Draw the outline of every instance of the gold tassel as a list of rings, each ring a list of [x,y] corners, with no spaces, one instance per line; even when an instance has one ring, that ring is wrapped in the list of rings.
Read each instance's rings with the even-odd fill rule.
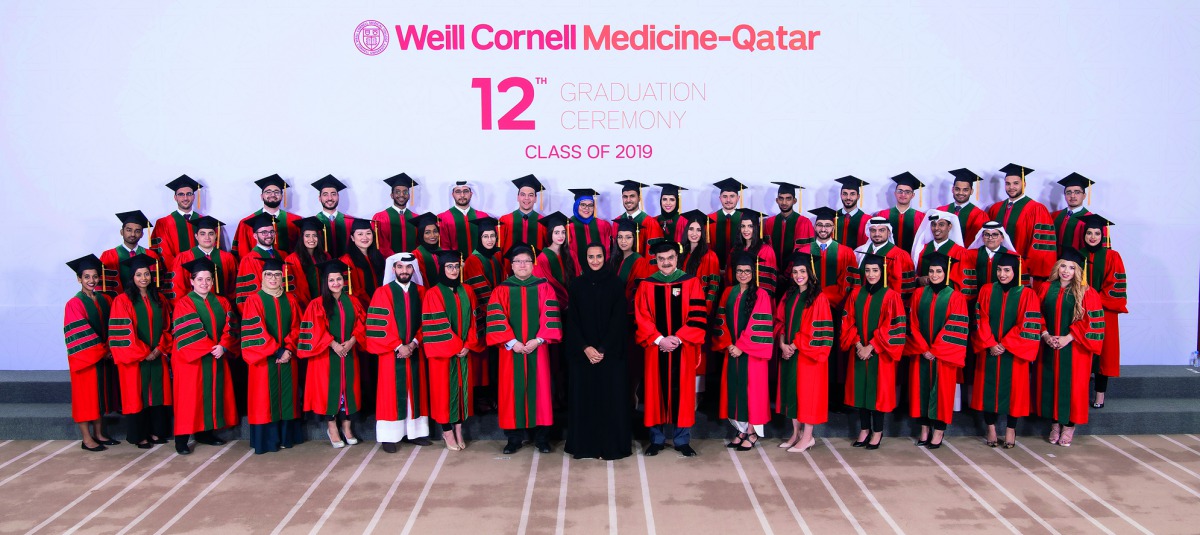
[[[376,221],[372,218],[371,224],[375,245],[378,250],[379,247],[379,235],[376,229]]]
[[[106,268],[102,263],[99,273],[101,276],[101,280],[102,292],[105,293],[107,292],[106,285],[106,281],[107,277],[106,272]]]
[[[291,290],[288,278],[288,270],[287,265],[288,264],[284,263],[283,268],[283,278],[284,288],[285,292],[289,292],[293,290]]]
[[[888,286],[887,268],[886,257],[882,263],[882,277],[881,281],[884,287]],[[865,272],[864,274],[864,281],[865,279]]]
[[[198,215],[200,210],[201,199],[201,195],[200,188],[197,188],[194,192],[194,199],[193,212]]]
[[[1089,187],[1085,188],[1085,192],[1086,198],[1085,196],[1087,206],[1090,206],[1090,192],[1091,186],[1087,186]]]
[[[803,188],[797,189],[797,204],[798,208],[795,212],[802,213],[803,211],[803,207],[802,196]]]
[[[642,253],[641,249],[640,238],[640,225],[635,225],[635,243],[633,244],[633,248],[635,252]]]
[[[545,212],[544,203],[544,196],[543,194],[545,190],[544,185],[538,192],[539,212]]]
[[[923,205],[923,188],[918,188],[919,196],[919,203],[918,208],[922,207]]]
[[[741,187],[739,187],[739,208],[744,208],[743,190],[745,190]]]
[[[281,200],[283,208],[286,211],[288,207],[287,204],[287,186],[285,182],[282,189],[282,198]]]
[[[1106,225],[1105,230],[1105,236],[1107,243],[1107,248],[1111,248],[1112,241],[1111,230],[1111,226]]]
[[[155,259],[155,278],[156,288],[161,288],[161,280],[160,276],[159,263],[157,259]]]
[[[353,296],[352,273],[352,267],[348,263],[347,268],[347,274],[346,279],[348,290],[349,295]]]
[[[1017,285],[1023,285],[1022,281],[1023,263],[1023,259],[1018,256],[1018,272],[1016,281]]]
[[[220,279],[220,273],[221,269],[216,267],[215,266],[213,276],[214,274],[214,287],[215,293],[220,294],[220,289],[219,285]],[[213,252],[219,255],[219,251],[215,251]]]
[[[329,250],[328,243],[328,227],[322,224],[323,247],[327,254]]]
[[[1022,188],[1021,193],[1024,194],[1025,186],[1026,188],[1025,173],[1025,169],[1022,165],[1021,168],[1021,172]]]

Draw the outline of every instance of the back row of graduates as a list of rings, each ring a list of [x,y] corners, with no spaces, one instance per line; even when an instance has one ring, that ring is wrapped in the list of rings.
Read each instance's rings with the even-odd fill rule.
[[[333,177],[326,177],[314,184],[321,192],[323,212],[316,217],[299,220],[281,210],[274,215],[262,213],[272,208],[271,199],[282,197],[287,186],[276,175],[257,182],[263,188],[264,210],[247,217],[238,230],[239,238],[235,243],[246,244],[245,234],[255,241],[255,247],[243,254],[240,262],[219,248],[219,221],[193,213],[182,217],[183,225],[174,220],[182,214],[178,212],[160,220],[154,231],[157,236],[165,225],[175,226],[176,243],[183,243],[179,228],[190,228],[196,246],[178,254],[165,278],[160,276],[162,261],[150,261],[157,284],[163,285],[167,303],[175,296],[194,295],[193,273],[184,274],[185,266],[199,257],[212,263],[213,293],[230,296],[240,308],[263,287],[263,267],[267,261],[282,255],[283,236],[291,236],[293,227],[298,229],[299,246],[284,259],[287,295],[295,297],[300,309],[315,297],[329,290],[330,281],[320,279],[319,267],[330,260],[330,233],[340,243],[338,221],[346,221],[344,234],[349,241],[339,263],[348,267],[344,272],[350,286],[359,288],[355,303],[361,308],[370,308],[370,297],[386,275],[394,276],[384,264],[385,255],[381,248],[408,247],[420,237],[418,245],[413,248],[414,275],[424,280],[444,277],[445,262],[438,263],[437,253],[446,240],[442,239],[443,229],[449,229],[458,245],[471,244],[470,256],[460,266],[465,272],[462,276],[477,311],[487,302],[486,294],[500,283],[513,266],[496,254],[520,243],[546,243],[547,247],[530,251],[536,255],[534,275],[550,284],[555,296],[565,305],[571,278],[585,272],[584,267],[588,244],[600,244],[606,258],[615,249],[611,259],[620,278],[626,282],[627,296],[633,298],[635,285],[656,273],[656,259],[642,254],[654,238],[674,235],[684,243],[678,272],[696,280],[703,293],[706,319],[714,311],[714,304],[727,304],[717,295],[722,286],[730,287],[737,278],[736,271],[721,267],[745,252],[754,259],[751,268],[755,286],[761,286],[768,297],[764,304],[777,299],[780,307],[788,302],[783,289],[796,287],[776,280],[776,258],[787,258],[785,265],[800,265],[783,243],[794,243],[793,249],[808,249],[812,278],[821,282],[822,293],[833,306],[833,314],[854,304],[849,295],[861,283],[856,277],[858,260],[835,237],[840,231],[847,240],[856,236],[850,231],[856,226],[864,227],[858,240],[866,242],[855,249],[865,262],[877,254],[884,258],[886,287],[898,293],[903,304],[913,302],[916,278],[912,257],[919,259],[922,274],[928,269],[935,255],[924,255],[925,251],[947,254],[950,259],[946,268],[953,288],[959,290],[968,301],[978,301],[997,253],[1017,250],[1009,236],[1007,223],[1024,221],[1020,214],[1037,212],[1038,205],[1024,196],[1023,179],[1030,169],[1011,165],[1006,168],[1006,188],[1012,201],[1002,210],[993,210],[1004,223],[981,226],[972,248],[977,252],[964,254],[960,228],[965,217],[968,225],[975,221],[978,209],[970,206],[969,197],[977,176],[955,171],[954,193],[956,202],[945,211],[932,211],[928,223],[922,214],[906,207],[911,200],[912,186],[920,187],[919,181],[907,173],[896,177],[898,205],[907,196],[904,210],[894,208],[887,211],[889,217],[896,216],[898,220],[867,220],[856,207],[858,190],[865,182],[849,177],[841,178],[843,210],[817,209],[815,233],[811,223],[791,210],[796,200],[797,186],[781,182],[778,200],[782,213],[766,220],[766,242],[759,225],[761,214],[747,209],[735,209],[744,186],[731,178],[720,182],[722,210],[709,216],[697,211],[678,214],[679,187],[666,184],[660,202],[666,213],[658,222],[640,210],[641,190],[645,185],[629,181],[623,181],[622,201],[627,212],[616,220],[617,233],[614,240],[612,226],[595,216],[595,192],[591,190],[571,190],[577,194],[572,216],[568,218],[558,213],[540,217],[532,207],[544,186],[531,175],[516,180],[519,209],[497,221],[469,207],[471,188],[470,184],[459,184],[454,188],[455,206],[448,217],[406,213],[404,208],[416,183],[403,174],[387,179],[393,190],[394,205],[370,221],[349,218],[336,212],[337,192],[346,187]],[[1124,275],[1119,256],[1104,245],[1087,243],[1084,247],[1089,256],[1078,265],[1100,266],[1092,269],[1092,286],[1101,289],[1114,305],[1105,309],[1111,319],[1115,319],[1115,313],[1124,312]],[[121,213],[123,246],[106,252],[104,256],[127,257],[140,251],[152,258],[167,253],[141,250],[136,244],[148,222],[140,212]],[[105,277],[99,279],[101,293],[109,289],[120,291],[122,281],[128,281],[133,274],[132,264],[126,262],[113,269],[105,269]],[[1102,234],[1107,232],[1109,222],[1095,216],[1089,219],[1063,219],[1070,233],[1082,235],[1079,230],[1087,226]],[[185,176],[168,185],[176,192],[177,202],[193,196],[200,186]],[[669,398],[671,419],[686,429],[691,422],[678,415],[689,412],[676,405],[688,396],[674,397],[674,388],[662,395]],[[1018,224],[1013,229],[1028,240],[1028,251],[1046,250],[1045,240],[1034,240],[1034,233]],[[744,412],[752,404],[722,395],[722,413],[740,406]],[[333,353],[343,359],[352,352],[354,342],[334,341]],[[761,433],[743,425],[735,442],[746,441],[752,444]],[[787,364],[796,344],[781,344],[778,349],[766,352],[768,360],[775,352],[790,356],[782,361]],[[1083,191],[1091,182],[1081,183],[1078,176],[1075,183],[1067,187],[1068,206],[1072,204],[1073,188]],[[801,438],[798,434],[784,444],[800,448],[811,439],[810,433]],[[779,408],[790,406],[783,398],[785,387],[794,388],[781,374]],[[912,255],[894,244],[904,236],[913,241]],[[734,421],[752,425],[762,419],[762,409],[755,409],[756,418],[743,417]],[[843,366],[836,366],[830,381],[837,390],[840,384]],[[707,367],[704,362],[707,351],[697,351],[697,364],[702,374]],[[487,381],[478,372],[488,364],[482,360],[476,367],[476,382]],[[748,352],[738,344],[724,344],[733,346],[728,352],[742,355]],[[171,240],[164,237],[152,237],[152,243],[161,246]],[[720,305],[716,309],[717,325],[721,325],[722,312],[728,308]],[[659,346],[663,354],[678,354],[677,348]],[[1036,286],[1049,284],[1035,274],[1031,280]],[[72,318],[69,305],[67,325],[78,324],[79,317]],[[675,443],[686,445],[686,439],[676,430]],[[92,308],[104,308],[99,299],[91,296]],[[726,337],[747,332],[742,328],[725,332]],[[231,274],[236,277],[236,284],[231,294],[228,281]],[[648,357],[645,365],[648,376],[655,360]],[[356,440],[345,426],[342,432],[348,441]],[[741,345],[764,338],[760,335],[748,338]],[[749,377],[744,369],[732,374],[738,377]],[[885,407],[888,403],[885,396],[874,409]],[[646,396],[649,405],[652,387],[648,382]],[[326,412],[345,411],[349,406],[340,406]],[[1082,393],[1086,402],[1086,366]],[[463,226],[456,223],[465,216],[471,216]],[[277,358],[275,364],[286,364],[290,359]],[[916,228],[905,218],[915,215]],[[953,232],[956,239],[948,239],[947,225]],[[785,309],[775,317],[791,317]],[[846,388],[861,386],[848,380]],[[1110,321],[1110,332],[1115,332],[1115,321]],[[331,422],[331,437],[336,436],[336,429]],[[956,322],[950,322],[951,330],[960,327]],[[708,238],[714,236],[712,247],[710,251]],[[455,442],[462,444],[460,431]],[[730,252],[718,254],[723,246]],[[231,271],[234,264],[240,264],[236,272]],[[285,232],[276,233],[282,223]],[[465,376],[465,368],[461,368],[458,375]],[[647,410],[647,424],[653,420]],[[396,225],[396,214],[403,223]],[[1114,364],[1112,372],[1103,375],[1116,375]],[[657,346],[662,340],[650,340]],[[1082,195],[1075,195],[1078,200],[1081,205]],[[149,357],[152,352],[147,352],[140,357]],[[397,357],[403,349],[396,347]],[[682,339],[671,335],[672,341]],[[338,399],[339,406],[347,400]],[[802,389],[811,395],[812,389]],[[817,329],[822,336],[825,329]],[[159,355],[166,354],[160,347]]]

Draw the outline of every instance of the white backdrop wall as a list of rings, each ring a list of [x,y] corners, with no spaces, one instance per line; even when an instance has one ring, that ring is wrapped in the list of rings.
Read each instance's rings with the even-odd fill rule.
[[[601,215],[619,214],[617,179],[685,184],[684,208],[715,209],[713,181],[732,175],[752,185],[746,205],[774,213],[772,179],[805,184],[804,209],[836,203],[832,179],[850,173],[870,181],[864,207],[879,210],[891,199],[887,177],[908,169],[929,184],[922,209],[948,201],[949,169],[967,167],[985,175],[982,205],[1002,197],[998,168],[1011,161],[1033,167],[1028,193],[1054,210],[1064,204],[1056,180],[1075,170],[1096,180],[1090,208],[1118,222],[1113,237],[1129,268],[1131,313],[1122,319],[1125,363],[1184,363],[1195,344],[1200,252],[1184,221],[1200,191],[1192,176],[1200,164],[1200,4],[1185,1],[1085,2],[686,2],[524,3],[460,2],[453,6],[362,2],[349,6],[324,2],[6,2],[0,5],[0,179],[7,205],[0,270],[0,369],[65,369],[61,324],[63,303],[79,288],[63,261],[118,244],[117,211],[140,209],[157,219],[174,207],[164,183],[184,172],[206,184],[202,210],[232,224],[260,205],[252,180],[277,172],[289,181],[293,211],[309,216],[318,208],[310,181],[331,172],[352,186],[343,194],[342,211],[367,217],[389,203],[383,178],[404,170],[419,180],[416,209],[444,211],[453,179],[481,182],[475,205],[494,214],[514,209],[512,178],[533,172],[551,187],[548,210],[570,211],[569,187],[592,186],[602,191]],[[400,50],[395,25],[481,24],[513,29],[561,27],[591,25],[633,30],[649,24],[730,32],[737,24],[821,31],[811,51],[741,51],[725,43],[711,51]],[[480,130],[479,97],[471,78],[546,77],[523,118],[538,124],[530,131]],[[561,94],[563,83],[683,82],[704,87],[705,99],[687,102],[567,102]],[[671,129],[573,130],[562,127],[562,113],[571,110],[683,112],[683,122]],[[528,159],[526,146],[651,144],[649,159]],[[387,26],[391,44],[377,56],[364,55],[353,44],[354,29],[368,18]],[[494,95],[496,118],[517,101],[516,91]],[[655,214],[657,189],[645,199]]]

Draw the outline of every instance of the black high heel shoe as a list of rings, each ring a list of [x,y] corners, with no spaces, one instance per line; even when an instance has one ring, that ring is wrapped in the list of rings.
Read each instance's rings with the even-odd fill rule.
[[[868,442],[864,447],[864,449],[869,450],[876,450],[880,448],[882,441],[882,433],[880,433],[879,442],[873,444]]]
[[[868,433],[867,437],[861,440],[857,440],[852,443],[851,446],[856,448],[860,448],[866,446],[870,436],[870,433]]]
[[[759,440],[755,440],[751,441],[748,437],[747,439],[742,441],[741,445],[737,447],[737,451],[748,451],[753,450]],[[749,435],[752,437],[757,439],[759,437],[756,435]]]
[[[121,444],[119,441],[111,439],[112,438],[102,441],[93,436],[93,440],[99,444],[105,446],[113,446]]]
[[[91,452],[100,452],[109,449],[101,443],[97,443],[96,447],[88,447],[85,443],[81,443],[81,449]]]
[[[725,445],[727,448],[734,449],[740,449],[742,444],[748,437],[747,433],[739,433],[735,438]]]

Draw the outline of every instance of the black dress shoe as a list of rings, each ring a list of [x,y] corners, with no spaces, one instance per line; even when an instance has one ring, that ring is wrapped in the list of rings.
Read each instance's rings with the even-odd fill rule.
[[[383,442],[382,445],[382,450],[387,453],[397,453],[397,447],[396,443],[392,442]]]
[[[684,444],[675,447],[675,450],[681,454],[686,457],[693,457],[697,455],[697,452],[688,444]]]
[[[219,438],[214,435],[214,436],[202,438],[197,436],[196,441],[197,443],[202,444],[213,446],[220,446],[226,444],[226,441]]]
[[[926,446],[930,444],[930,440],[931,439],[927,438],[925,439],[921,439],[916,442],[916,446],[920,447],[922,446]]]
[[[655,456],[665,449],[665,444],[652,444],[647,447],[644,453],[645,456]]]
[[[536,444],[537,451],[541,453],[551,453],[553,450],[552,446],[549,443],[544,442]]]
[[[95,447],[89,447],[85,444],[81,443],[82,449],[87,451],[94,452],[99,452],[104,451],[107,449],[102,443],[98,443]]]
[[[503,449],[503,453],[507,455],[512,454],[518,451],[522,447],[522,443],[519,441],[509,441]]]
[[[927,449],[932,450],[938,449],[940,448],[942,444],[941,442],[937,443],[929,442],[927,445]]]
[[[111,438],[106,440],[100,441],[102,440],[94,439],[100,444],[106,446],[112,446],[119,445],[120,442]]]
[[[177,454],[182,455],[188,455],[191,453],[191,449],[185,444],[180,444],[176,443],[176,450]]]
[[[872,444],[870,443],[865,444],[864,449],[867,450],[875,450],[879,449],[882,443],[882,436],[879,443]]]
[[[415,439],[403,439],[403,442],[407,442],[419,446],[429,446],[433,444],[431,440],[427,437],[420,437]]]
[[[168,438],[160,438],[156,439],[152,439],[150,442],[153,444],[165,444],[170,441],[169,440]]]
[[[857,448],[864,447],[867,443],[866,439],[859,441],[855,441],[850,445],[853,447]]]
[[[149,441],[145,443],[136,444],[137,449],[151,449],[154,445]]]

